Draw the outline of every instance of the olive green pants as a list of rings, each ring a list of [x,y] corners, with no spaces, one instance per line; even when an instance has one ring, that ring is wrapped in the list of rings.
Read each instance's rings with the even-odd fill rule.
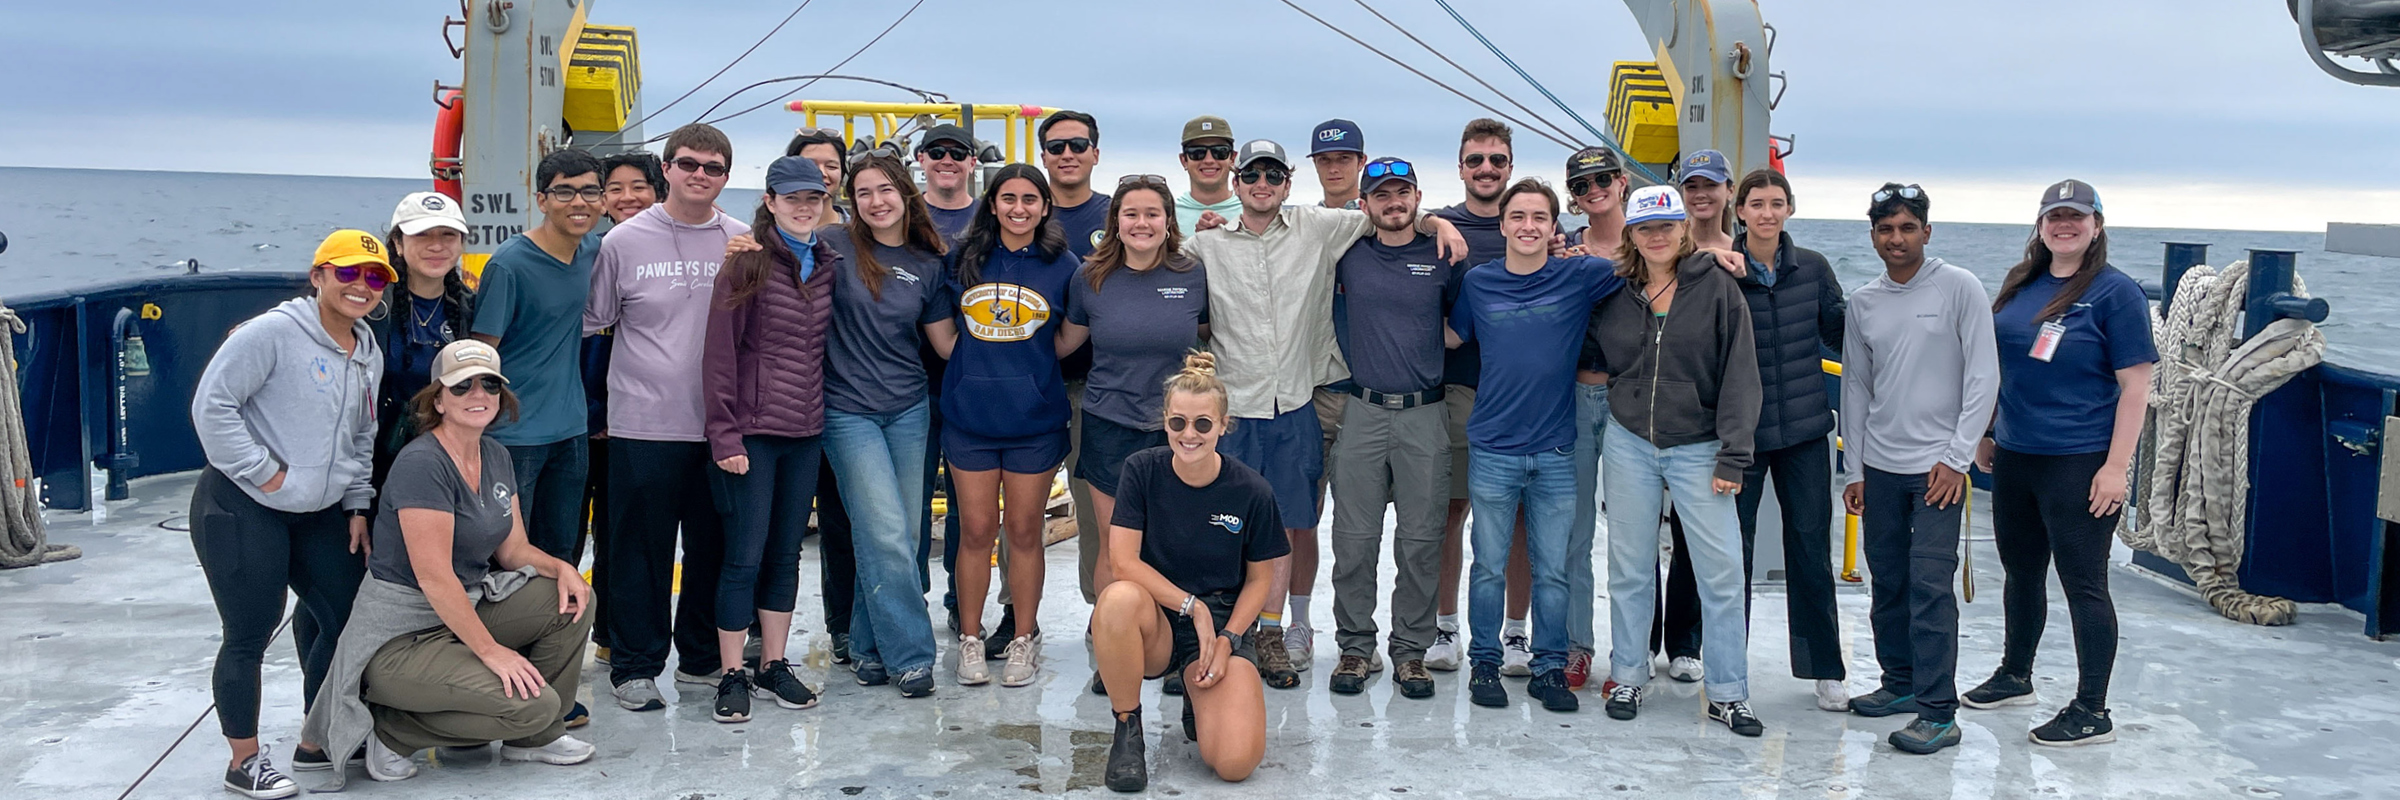
[[[543,747],[565,734],[563,715],[576,701],[582,655],[593,621],[588,609],[579,619],[558,613],[558,584],[551,578],[535,578],[503,601],[478,603],[475,612],[496,642],[526,657],[547,683],[533,698],[509,698],[499,677],[447,626],[395,638],[379,649],[366,667],[363,695],[375,719],[376,734],[396,753],[411,754],[430,747],[476,747],[496,740],[512,746]]]

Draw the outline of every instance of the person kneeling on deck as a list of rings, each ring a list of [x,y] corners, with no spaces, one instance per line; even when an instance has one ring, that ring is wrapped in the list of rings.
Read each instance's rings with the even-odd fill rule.
[[[589,638],[591,591],[573,567],[529,543],[519,502],[519,483],[508,450],[484,432],[498,417],[519,411],[494,347],[465,339],[445,346],[433,365],[434,382],[416,395],[410,405],[421,434],[397,455],[382,491],[368,572],[332,662],[335,693],[310,711],[303,739],[324,743],[327,752],[350,752],[365,741],[366,770],[377,781],[398,781],[415,775],[414,752],[433,747],[478,747],[500,740],[503,760],[575,765],[591,758],[595,747],[565,734],[564,710],[574,702],[585,643]],[[346,780],[337,770],[334,788]]]
[[[1125,460],[1119,477],[1109,551],[1116,580],[1100,592],[1093,615],[1094,649],[1115,719],[1115,735],[1105,773],[1107,787],[1120,792],[1139,792],[1148,786],[1140,700],[1142,679],[1181,670],[1185,686],[1183,725],[1186,738],[1197,742],[1202,760],[1224,781],[1244,781],[1262,760],[1265,738],[1264,692],[1258,666],[1244,634],[1259,617],[1275,575],[1273,561],[1290,553],[1272,488],[1257,471],[1219,453],[1216,444],[1230,422],[1226,386],[1216,377],[1213,355],[1194,353],[1166,384],[1163,419],[1169,444],[1136,452]]]

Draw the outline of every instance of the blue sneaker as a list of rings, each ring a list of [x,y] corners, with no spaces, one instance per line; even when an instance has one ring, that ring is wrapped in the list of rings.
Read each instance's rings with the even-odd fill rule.
[[[1898,695],[1885,688],[1879,688],[1874,692],[1850,699],[1850,712],[1864,717],[1877,718],[1906,713],[1922,713],[1914,694]]]
[[[1962,735],[1954,720],[1937,722],[1919,716],[1905,728],[1889,735],[1888,742],[1897,749],[1912,754],[1929,755],[1961,743]]]

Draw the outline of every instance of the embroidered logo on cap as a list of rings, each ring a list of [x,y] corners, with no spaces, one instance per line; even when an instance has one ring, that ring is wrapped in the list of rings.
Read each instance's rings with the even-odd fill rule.
[[[1336,128],[1320,131],[1318,135],[1318,140],[1328,142],[1340,141],[1346,138],[1347,131]]]
[[[430,195],[421,200],[421,205],[425,210],[438,212],[444,209],[445,203],[444,198],[439,195]]]

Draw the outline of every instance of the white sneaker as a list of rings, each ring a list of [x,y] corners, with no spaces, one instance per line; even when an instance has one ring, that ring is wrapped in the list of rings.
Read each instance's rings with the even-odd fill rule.
[[[1817,706],[1822,710],[1833,712],[1847,712],[1850,708],[1850,699],[1846,687],[1841,681],[1821,679],[1815,682],[1815,693]]]
[[[366,771],[371,779],[381,782],[402,781],[414,776],[418,770],[410,757],[393,751],[382,742],[379,736],[370,731],[366,744]]]
[[[1021,687],[1031,684],[1037,678],[1039,670],[1038,661],[1041,633],[1037,632],[1016,637],[1008,644],[1004,653],[1005,662],[1001,682],[1004,687]]]
[[[654,679],[633,679],[612,687],[612,693],[620,707],[632,711],[653,711],[665,708],[663,697],[657,688]]]
[[[989,669],[984,658],[984,642],[980,637],[970,634],[962,634],[960,638],[957,674],[957,682],[964,686],[982,685],[990,681]]]
[[[1704,678],[1704,665],[1700,658],[1688,657],[1674,657],[1670,662],[1667,671],[1668,676],[1676,681],[1688,683],[1699,682]]]
[[[528,748],[503,745],[501,752],[502,759],[507,761],[534,762],[556,765],[567,765],[578,764],[590,759],[596,751],[595,747],[572,736],[562,736],[549,744],[536,748]]]
[[[1457,630],[1448,628],[1437,628],[1436,638],[1432,646],[1427,650],[1423,660],[1425,665],[1429,670],[1442,671],[1456,671],[1461,663],[1460,651],[1457,641]]]
[[[1503,660],[1500,670],[1501,675],[1509,677],[1530,677],[1532,655],[1529,636],[1521,630],[1503,633]]]
[[[1284,633],[1285,648],[1293,669],[1298,672],[1305,672],[1309,670],[1313,659],[1313,629],[1307,626],[1294,624],[1286,627]]]

